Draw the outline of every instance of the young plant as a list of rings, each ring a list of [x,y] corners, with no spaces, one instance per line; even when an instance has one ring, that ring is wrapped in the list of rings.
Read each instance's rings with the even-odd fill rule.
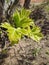
[[[41,29],[37,26],[35,25],[33,20],[29,18],[30,12],[30,11],[25,9],[21,9],[20,13],[17,9],[16,12],[15,11],[12,17],[13,21],[14,21],[15,27],[11,26],[11,24],[6,22],[1,24],[1,27],[8,29],[6,31],[10,41],[10,42],[14,43],[13,42],[15,43],[21,39],[21,38],[25,36],[29,37],[38,42],[42,39],[43,36],[41,32],[40,33]]]

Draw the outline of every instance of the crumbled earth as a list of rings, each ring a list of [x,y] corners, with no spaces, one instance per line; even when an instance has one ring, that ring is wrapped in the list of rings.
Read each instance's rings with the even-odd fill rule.
[[[39,26],[40,26],[42,31],[40,31],[44,34],[44,38],[38,43],[34,41],[33,40],[28,38],[23,38],[25,39],[20,40],[18,44],[14,44],[13,46],[9,46],[10,42],[9,43],[8,36],[7,38],[5,33],[4,32],[1,36],[0,43],[0,65],[49,65],[49,11],[46,11],[44,8],[47,6],[42,7],[38,6],[40,7],[36,7],[31,14],[31,16],[30,17],[35,20],[35,24]],[[3,51],[1,50],[6,49]]]
[[[46,36],[45,39],[41,40],[41,42],[38,43],[30,39],[23,39],[21,41],[19,41],[19,44],[15,44],[14,46],[10,47],[7,48],[7,52],[5,56],[5,52],[4,55],[2,55],[3,57],[6,57],[2,59],[2,58],[0,60],[3,60],[0,62],[1,65],[49,65],[49,46],[48,45],[49,45],[49,37],[47,36],[48,39],[46,40]],[[1,55],[0,55],[1,56]]]

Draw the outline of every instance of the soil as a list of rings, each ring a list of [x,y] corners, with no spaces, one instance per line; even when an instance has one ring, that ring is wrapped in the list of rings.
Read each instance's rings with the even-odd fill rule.
[[[20,40],[18,44],[14,44],[13,46],[9,46],[10,43],[7,36],[6,36],[5,32],[0,35],[1,39],[0,40],[0,65],[49,65],[49,11],[46,11],[46,8],[44,7],[48,6],[49,6],[49,5],[47,5],[43,7],[43,5],[41,8],[41,5],[37,7],[35,7],[30,16],[31,18],[35,20],[35,24],[39,26],[40,26],[42,31],[41,30],[42,34],[43,32],[44,38],[38,43],[33,40],[29,38],[25,38],[24,36],[24,39]],[[1,50],[6,49],[3,51]]]

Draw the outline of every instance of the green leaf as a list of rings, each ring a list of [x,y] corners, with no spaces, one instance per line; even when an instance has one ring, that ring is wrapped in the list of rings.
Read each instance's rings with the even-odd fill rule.
[[[25,9],[22,9],[22,11],[21,9],[19,13],[19,11],[14,12],[13,16],[14,24],[15,22],[15,27],[26,27],[31,25],[31,22],[33,22],[32,19],[29,18],[30,11]]]
[[[7,34],[9,38],[10,42],[18,42],[16,41],[20,40],[21,37],[20,28],[15,29],[15,28],[10,25],[9,23],[5,22],[6,23],[2,23],[1,27],[3,27],[7,29]]]
[[[19,27],[20,21],[20,14],[16,9],[16,11],[13,15],[13,19],[16,26],[17,27]]]
[[[23,18],[20,22],[20,27],[24,27],[23,28],[30,26],[32,21],[30,18]]]
[[[31,38],[37,42],[39,42],[42,38],[43,37],[42,34],[39,33],[35,35],[36,34],[31,33],[30,35],[30,39]],[[39,34],[39,35],[38,36],[38,34]]]
[[[34,26],[32,30],[33,33],[36,34],[34,33],[39,33],[41,30],[41,28],[37,26]]]
[[[21,38],[21,34],[16,30],[18,29],[11,29],[7,31],[8,33],[9,40],[12,42],[16,42],[20,40]]]
[[[29,10],[25,10],[27,9],[22,8],[20,12],[21,19],[23,17],[28,17],[30,15],[31,11]]]
[[[12,27],[9,23],[5,22],[1,24],[1,27],[8,29],[12,28]]]
[[[35,26],[31,31],[30,35],[30,39],[31,38],[36,41],[38,42],[43,38],[43,34],[39,31],[41,31],[40,27]]]

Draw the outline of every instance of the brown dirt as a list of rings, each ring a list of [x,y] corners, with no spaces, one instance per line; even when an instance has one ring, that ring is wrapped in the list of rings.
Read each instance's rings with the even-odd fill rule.
[[[30,39],[21,39],[23,40],[19,41],[19,44],[15,44],[14,46],[10,47],[7,48],[7,57],[3,58],[2,61],[4,62],[0,62],[1,65],[48,65],[49,63],[49,36],[47,36],[47,41],[45,36],[45,39],[41,40],[42,41],[38,43]],[[0,60],[1,60],[1,59],[0,58]]]

